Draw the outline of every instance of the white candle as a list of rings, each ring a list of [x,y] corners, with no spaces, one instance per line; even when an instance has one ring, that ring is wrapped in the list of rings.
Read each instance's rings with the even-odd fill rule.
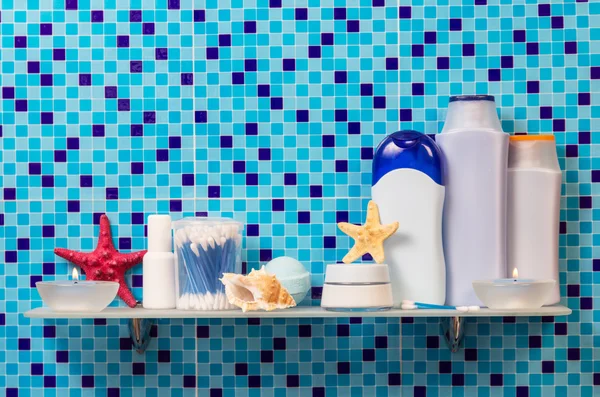
[[[532,281],[536,281],[532,279],[519,279],[518,276],[518,270],[515,266],[512,273],[512,278],[500,279],[493,280],[493,283],[505,284],[509,283],[514,285],[515,284],[524,284],[534,282]]]

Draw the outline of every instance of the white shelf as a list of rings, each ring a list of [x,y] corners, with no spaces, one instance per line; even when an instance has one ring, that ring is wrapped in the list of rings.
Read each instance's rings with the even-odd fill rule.
[[[337,312],[327,311],[319,307],[299,307],[283,310],[267,312],[260,311],[244,313],[239,310],[221,311],[194,311],[172,310],[152,310],[140,308],[110,307],[98,313],[80,312],[55,312],[45,307],[34,309],[25,313],[25,317],[31,318],[54,319],[112,318],[119,319],[147,318],[151,319],[184,318],[333,318],[366,317],[396,318],[405,317],[494,317],[515,316],[519,317],[542,316],[558,316],[569,315],[572,311],[564,306],[557,305],[544,307],[540,309],[520,311],[510,310],[498,311],[487,309],[471,312],[460,312],[453,310],[403,310],[395,309],[386,311],[370,312]]]

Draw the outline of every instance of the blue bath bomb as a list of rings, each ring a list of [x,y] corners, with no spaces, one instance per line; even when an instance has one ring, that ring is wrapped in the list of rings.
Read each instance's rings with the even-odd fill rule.
[[[299,304],[306,296],[311,287],[310,278],[310,274],[302,264],[294,258],[283,256],[274,259],[267,263],[266,268],[267,272],[275,275],[282,285],[286,288],[297,304]]]

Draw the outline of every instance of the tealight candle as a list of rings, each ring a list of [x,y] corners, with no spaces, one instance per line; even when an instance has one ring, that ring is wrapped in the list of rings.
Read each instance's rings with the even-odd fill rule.
[[[35,284],[41,297],[45,304],[55,311],[60,312],[70,312],[74,311],[83,312],[98,312],[104,309],[116,296],[119,286],[118,282],[106,281],[95,281],[79,280],[79,273],[78,268],[74,267],[71,274],[71,280],[62,280],[47,282],[40,281]]]
[[[518,269],[514,268],[512,274],[512,278],[476,281],[473,282],[473,287],[477,296],[488,308],[498,310],[526,310],[537,309],[541,307],[555,284],[555,280],[545,280],[523,279],[518,279]]]
[[[513,270],[512,274],[512,278],[501,279],[493,280],[496,282],[503,283],[501,282],[507,283],[511,283],[515,284],[520,283],[529,283],[535,281],[532,279],[519,279],[518,269],[515,267]]]

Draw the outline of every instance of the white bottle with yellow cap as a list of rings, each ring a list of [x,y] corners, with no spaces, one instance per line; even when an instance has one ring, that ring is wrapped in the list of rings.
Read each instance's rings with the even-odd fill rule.
[[[555,289],[545,304],[555,304],[560,301],[558,255],[559,221],[561,186],[562,175],[558,161],[554,136],[550,135],[524,135],[510,137],[508,164],[507,195],[507,277],[511,277],[515,267],[518,271],[519,278],[540,279],[556,279]]]

